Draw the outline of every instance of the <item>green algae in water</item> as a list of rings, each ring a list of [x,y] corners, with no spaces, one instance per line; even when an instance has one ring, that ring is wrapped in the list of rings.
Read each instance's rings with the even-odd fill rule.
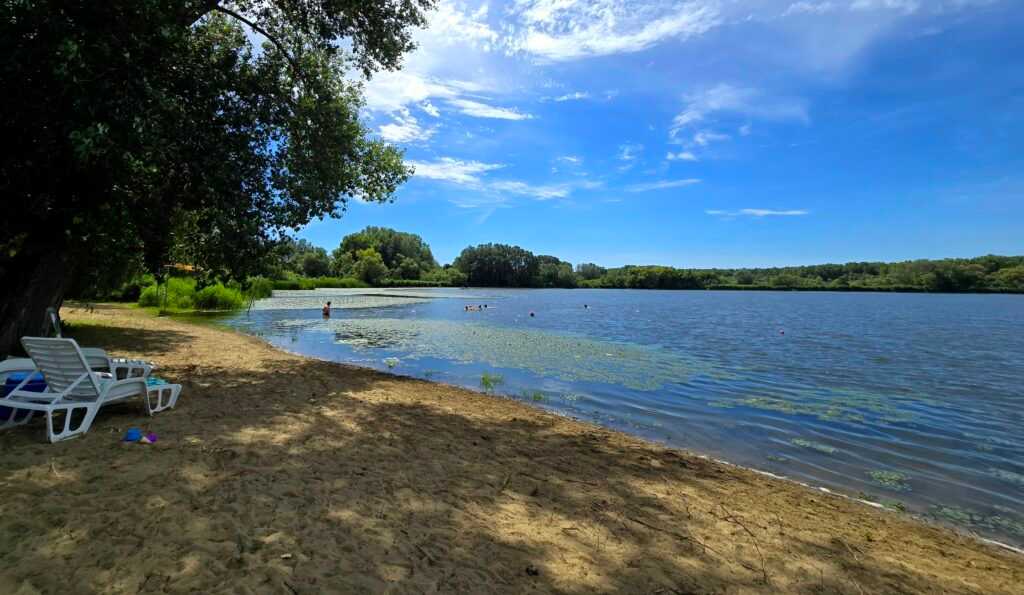
[[[1003,481],[1024,487],[1024,474],[992,468],[989,469],[989,474]]]
[[[586,381],[620,385],[638,390],[653,391],[671,383],[682,382],[697,374],[709,374],[715,366],[707,362],[638,345],[612,342],[524,329],[515,329],[441,320],[389,319],[346,319],[340,320],[305,322],[308,329],[335,332],[335,341],[357,348],[385,348],[406,351],[405,359],[429,357],[467,363],[482,363],[498,368],[526,369],[541,376],[557,378],[566,381]]]
[[[836,453],[837,449],[831,446],[824,444],[808,440],[798,438],[790,441],[796,446],[806,448],[830,455]]]
[[[999,514],[986,514],[957,506],[935,505],[930,508],[928,515],[933,518],[973,529],[1002,532],[1012,535],[1024,537],[1024,521],[1011,517],[1017,515],[1012,511],[999,507]]]
[[[908,491],[911,489],[907,481],[907,476],[901,473],[897,472],[881,470],[873,470],[867,473],[875,483],[887,489],[898,491]]]

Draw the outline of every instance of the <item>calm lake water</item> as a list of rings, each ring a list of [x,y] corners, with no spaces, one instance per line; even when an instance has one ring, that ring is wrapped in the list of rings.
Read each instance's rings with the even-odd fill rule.
[[[290,351],[494,392],[651,439],[920,513],[1012,544],[1024,543],[1024,296],[593,290],[379,290],[376,291],[327,290],[280,292],[226,323]],[[336,308],[330,320],[321,318],[320,304],[330,299]],[[466,304],[487,304],[483,311],[465,312]]]

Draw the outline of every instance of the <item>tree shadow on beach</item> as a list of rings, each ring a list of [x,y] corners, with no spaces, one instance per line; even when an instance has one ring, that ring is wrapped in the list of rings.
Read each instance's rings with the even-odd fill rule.
[[[199,362],[177,362],[161,372],[185,386],[180,407],[148,420],[129,408],[102,411],[88,436],[58,445],[40,444],[41,427],[31,426],[0,434],[0,480],[6,489],[0,531],[21,537],[0,551],[0,588],[28,584],[42,591],[58,590],[71,579],[91,591],[384,592],[561,592],[723,593],[784,591],[814,593],[957,592],[927,572],[894,563],[851,540],[815,542],[791,534],[786,520],[773,525],[740,508],[745,499],[760,497],[764,482],[712,462],[612,437],[609,432],[533,411],[503,400],[430,383],[316,361],[282,357],[263,366],[242,370]],[[169,353],[189,340],[187,333],[169,343],[126,329],[104,329],[94,337],[99,345],[126,344],[131,352]],[[151,447],[119,444],[118,437],[128,422],[156,431],[161,439]]]

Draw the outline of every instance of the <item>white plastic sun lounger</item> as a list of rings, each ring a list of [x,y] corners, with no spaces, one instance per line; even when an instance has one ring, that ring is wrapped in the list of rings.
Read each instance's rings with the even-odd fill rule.
[[[144,377],[134,377],[117,380],[110,374],[92,371],[80,347],[73,339],[24,337],[21,342],[38,371],[42,373],[47,385],[46,392],[33,392],[20,389],[28,382],[28,377],[6,397],[0,400],[0,406],[12,409],[7,420],[0,422],[0,430],[28,423],[36,412],[44,413],[47,420],[47,435],[50,442],[56,442],[87,433],[100,407],[104,405],[137,396],[142,396],[148,415],[175,406],[182,386],[173,384],[148,385]],[[54,414],[63,414],[61,429],[54,431]]]
[[[110,372],[115,379],[120,379],[134,377],[148,377],[155,366],[146,361],[120,358],[111,358],[106,351],[100,348],[80,347],[91,369],[97,371]],[[55,337],[62,338],[62,325],[57,309],[47,308],[46,315]]]

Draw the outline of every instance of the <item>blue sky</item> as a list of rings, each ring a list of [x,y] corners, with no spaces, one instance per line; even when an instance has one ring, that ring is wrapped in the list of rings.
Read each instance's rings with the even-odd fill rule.
[[[516,243],[534,252],[605,265],[660,264],[688,267],[760,266],[1024,253],[1024,34],[1024,2],[990,0],[696,0],[681,2],[602,0],[526,0],[480,3],[442,0],[400,72],[379,74],[366,84],[364,120],[375,134],[403,148],[417,173],[387,206],[353,201],[344,219],[312,222],[299,235],[331,250],[344,235],[373,224],[421,234],[441,262],[449,262],[467,245],[488,242]]]

